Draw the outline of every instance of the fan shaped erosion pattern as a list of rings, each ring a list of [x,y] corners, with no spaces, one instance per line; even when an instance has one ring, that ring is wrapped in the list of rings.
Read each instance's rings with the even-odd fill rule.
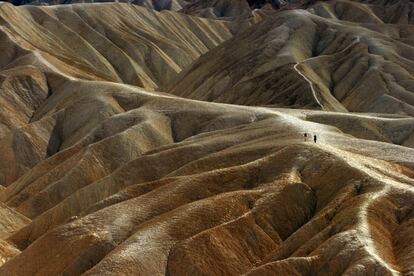
[[[149,4],[144,7],[126,3],[105,3],[40,6],[0,4],[0,275],[410,275],[414,273],[414,196],[413,3],[409,1],[266,1],[253,7],[247,1],[176,1],[181,8],[170,8],[161,12]]]

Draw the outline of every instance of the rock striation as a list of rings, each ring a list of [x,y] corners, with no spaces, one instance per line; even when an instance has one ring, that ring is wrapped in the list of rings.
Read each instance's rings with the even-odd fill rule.
[[[148,8],[119,3],[16,7],[7,3],[0,3],[0,182],[0,275],[395,275],[414,274],[414,122],[411,98],[412,73],[411,4],[404,1],[332,1],[310,2],[275,11],[253,11],[253,18],[244,15],[218,19],[168,11],[158,12]]]

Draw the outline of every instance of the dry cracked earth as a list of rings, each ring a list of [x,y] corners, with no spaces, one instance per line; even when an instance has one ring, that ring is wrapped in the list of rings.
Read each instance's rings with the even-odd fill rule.
[[[146,0],[126,3],[78,3],[33,1],[29,6],[0,2],[0,275],[289,275],[414,275],[414,2],[406,0],[255,1],[235,0],[168,1]],[[304,132],[312,136],[304,141]]]

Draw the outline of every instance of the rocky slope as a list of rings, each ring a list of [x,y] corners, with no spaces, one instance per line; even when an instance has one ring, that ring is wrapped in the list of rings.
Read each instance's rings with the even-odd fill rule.
[[[125,4],[73,5],[43,7],[0,5],[0,48],[0,123],[0,275],[341,275],[407,275],[414,273],[414,121],[411,111],[411,25],[403,18],[389,17],[388,8],[400,3],[389,1],[375,2],[325,1],[309,5],[306,10],[288,10],[261,14],[259,22],[247,28],[253,21],[249,19],[239,21],[208,19],[168,11],[159,13],[149,9]],[[160,92],[163,87],[174,93]]]
[[[3,3],[0,7],[0,21],[3,27],[0,33],[3,46],[5,50],[0,53],[1,67],[6,69],[27,65],[35,65],[49,68],[50,72],[58,72],[73,77],[94,80],[101,80],[131,84],[151,90],[157,89],[167,83],[179,72],[202,54],[232,36],[230,23],[219,21],[211,21],[201,18],[186,16],[179,13],[169,12],[160,13],[137,6],[124,4],[104,4],[62,5],[48,7],[24,6],[19,8]]]
[[[290,10],[270,16],[265,20],[209,52],[180,74],[179,79],[171,85],[169,91],[177,95],[194,99],[248,105],[269,105],[318,108],[334,111],[373,112],[414,115],[413,85],[412,76],[414,69],[413,57],[414,53],[411,22],[413,5],[404,1],[393,4],[371,4],[340,0],[335,1],[319,2],[305,10]]]

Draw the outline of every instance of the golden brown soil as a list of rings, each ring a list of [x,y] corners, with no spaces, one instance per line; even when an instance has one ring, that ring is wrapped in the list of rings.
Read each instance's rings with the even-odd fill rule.
[[[171,11],[158,12],[141,7],[120,3],[65,5],[41,7],[0,4],[0,267],[0,275],[349,275],[409,275],[414,273],[414,121],[412,109],[412,44],[411,5],[404,1],[335,1],[317,1],[306,9],[267,12],[255,11],[256,19],[239,17],[232,20],[208,19]]]

